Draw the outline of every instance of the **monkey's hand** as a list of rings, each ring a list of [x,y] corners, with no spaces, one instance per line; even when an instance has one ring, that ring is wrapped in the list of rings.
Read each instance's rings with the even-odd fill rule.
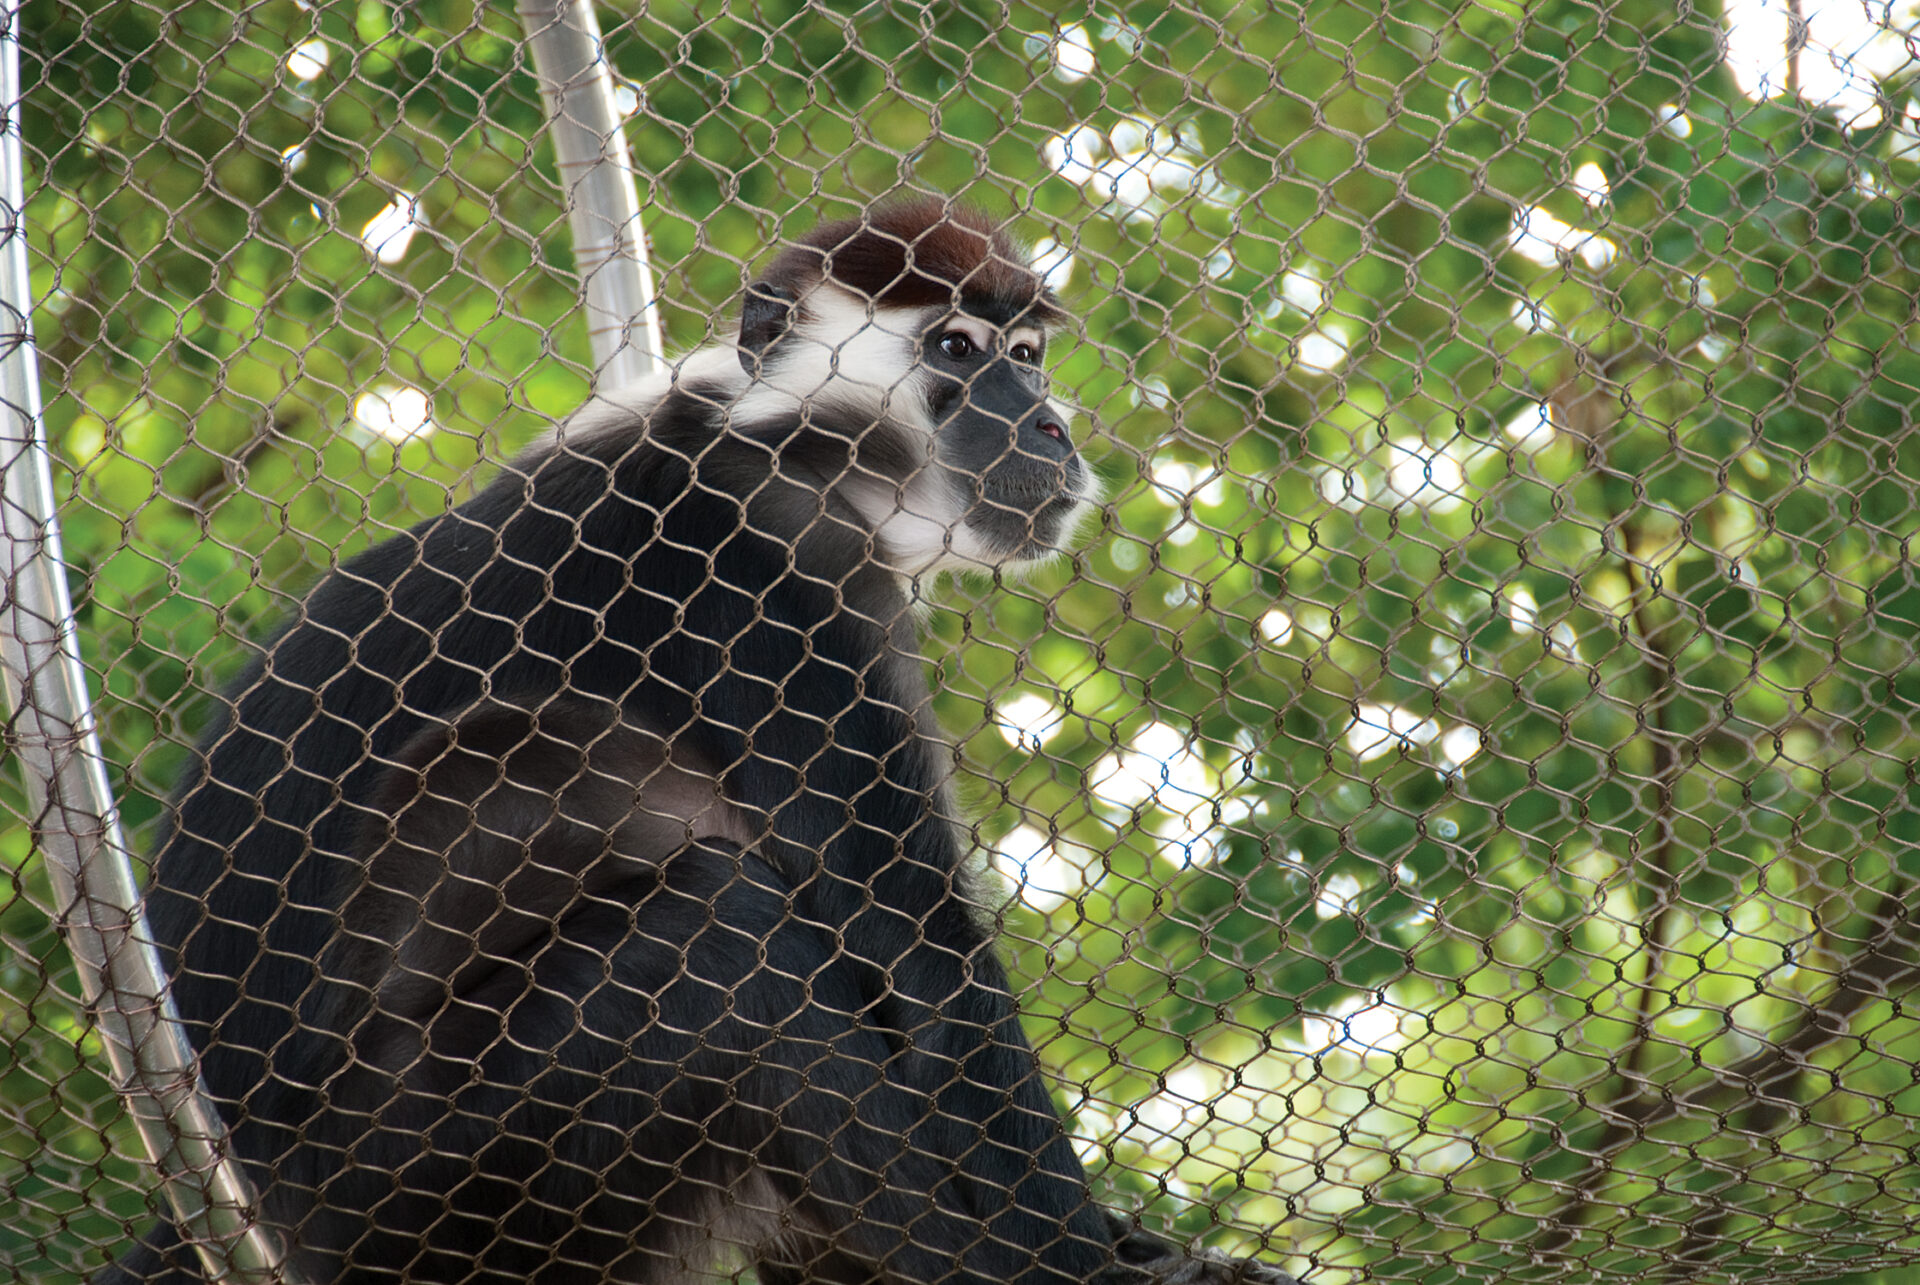
[[[1293,1276],[1257,1259],[1231,1257],[1209,1250],[1183,1251],[1138,1227],[1129,1220],[1109,1211],[1106,1216],[1113,1239],[1115,1263],[1097,1278],[1095,1285],[1302,1285]]]

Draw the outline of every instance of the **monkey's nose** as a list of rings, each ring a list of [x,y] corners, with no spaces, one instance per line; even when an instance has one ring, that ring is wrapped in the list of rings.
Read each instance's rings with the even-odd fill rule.
[[[1066,426],[1057,418],[1050,414],[1042,413],[1035,423],[1035,427],[1039,432],[1064,444],[1068,440]]]

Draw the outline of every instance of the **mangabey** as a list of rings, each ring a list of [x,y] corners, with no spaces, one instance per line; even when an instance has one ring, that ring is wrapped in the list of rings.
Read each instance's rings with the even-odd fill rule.
[[[969,892],[910,602],[916,576],[1048,557],[1096,494],[1041,370],[1047,332],[1064,314],[1019,250],[981,214],[929,199],[822,226],[779,256],[748,293],[737,343],[700,350],[657,380],[591,404],[466,503],[356,557],[325,578],[235,686],[178,798],[148,902],[182,1008],[271,1223],[289,1230],[296,1276],[313,1281],[664,1282],[732,1258],[755,1264],[762,1282],[906,1285],[1289,1279],[1258,1262],[1184,1256],[1095,1206],[1020,1025],[992,939]],[[116,1279],[198,1278],[174,1230],[160,1227],[119,1267]]]

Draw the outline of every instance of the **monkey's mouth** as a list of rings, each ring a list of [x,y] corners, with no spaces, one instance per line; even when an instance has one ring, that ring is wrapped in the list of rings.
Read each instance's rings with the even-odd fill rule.
[[[1007,461],[974,480],[965,523],[1001,556],[1011,559],[1033,559],[1063,551],[1078,517],[1085,511],[1090,491],[1085,466],[1077,457],[1064,465],[1026,461]]]

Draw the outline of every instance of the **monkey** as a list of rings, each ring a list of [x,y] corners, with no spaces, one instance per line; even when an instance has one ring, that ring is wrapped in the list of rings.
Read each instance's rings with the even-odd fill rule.
[[[745,292],[736,339],[698,350],[658,377],[596,397],[466,501],[338,565],[236,680],[173,801],[146,900],[176,999],[269,1223],[285,1233],[295,1280],[669,1283],[732,1261],[752,1266],[764,1285],[1292,1281],[1263,1262],[1184,1254],[1095,1204],[1027,1039],[966,861],[918,638],[920,584],[947,571],[1014,569],[1059,555],[1100,494],[1045,375],[1046,341],[1070,316],[1007,233],[974,208],[927,197],[822,224],[781,251]],[[162,1223],[100,1280],[199,1280],[177,1231]]]

